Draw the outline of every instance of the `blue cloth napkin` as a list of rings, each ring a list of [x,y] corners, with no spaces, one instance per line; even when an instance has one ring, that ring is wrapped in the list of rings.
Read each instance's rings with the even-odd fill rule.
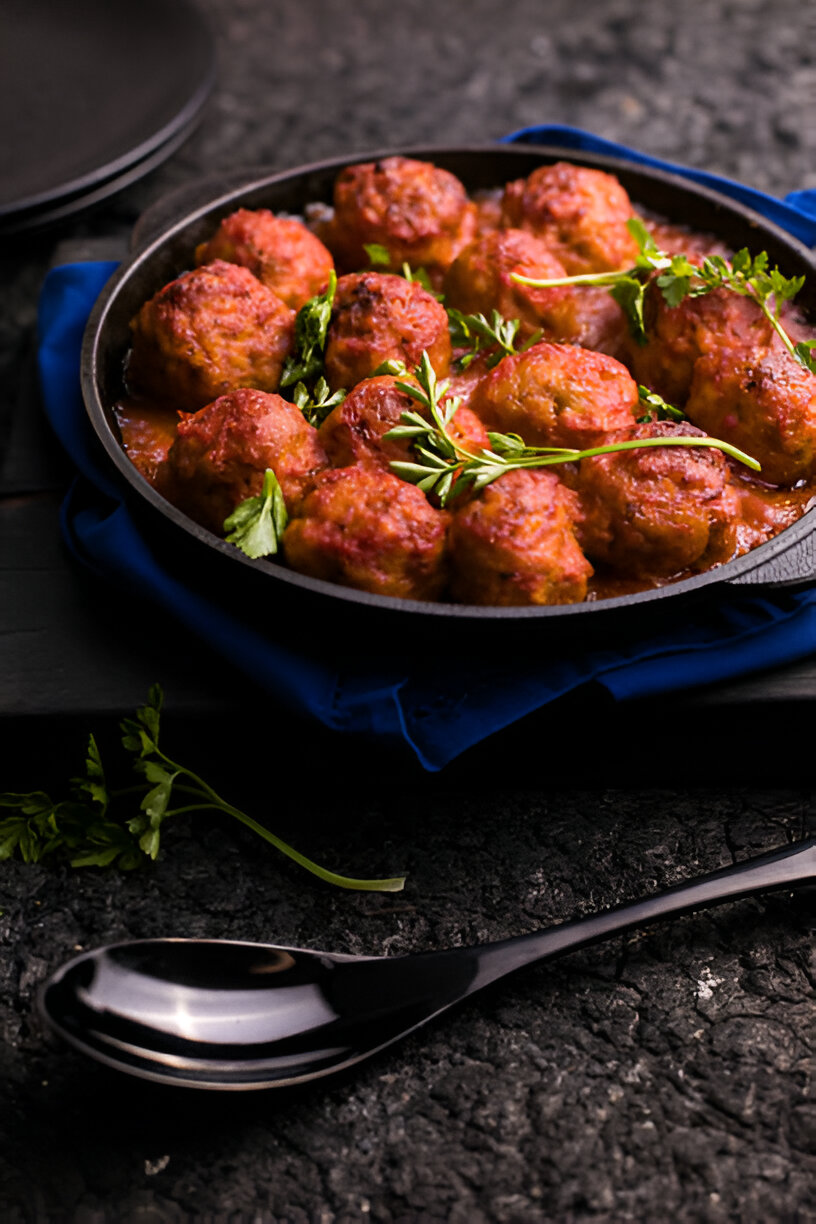
[[[78,381],[82,333],[93,303],[117,265],[108,261],[62,265],[51,270],[43,284],[39,312],[39,369],[46,413],[79,473],[63,504],[62,531],[74,558],[91,571],[160,606],[269,693],[278,708],[309,716],[336,731],[368,735],[380,741],[407,745],[427,770],[438,770],[468,748],[580,685],[596,680],[618,699],[668,692],[735,677],[805,657],[816,650],[816,591],[707,604],[670,631],[617,648],[595,649],[566,659],[543,649],[533,658],[512,658],[512,645],[496,642],[496,658],[457,659],[448,651],[436,658],[430,649],[408,659],[399,644],[392,654],[339,663],[335,642],[300,641],[294,632],[261,627],[230,600],[230,593],[214,593],[204,573],[200,582],[184,582],[167,568],[129,507],[130,494],[109,466],[86,418]],[[658,161],[573,128],[546,126],[524,130],[507,139],[609,153],[686,175],[751,205],[807,243],[816,244],[816,192],[795,192],[783,202],[720,178]]]

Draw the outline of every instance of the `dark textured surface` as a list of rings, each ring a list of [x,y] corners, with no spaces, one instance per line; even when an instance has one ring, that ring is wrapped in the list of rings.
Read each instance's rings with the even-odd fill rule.
[[[15,689],[8,697],[2,788],[51,785],[81,759],[84,731],[110,719],[156,677],[173,686],[166,744],[314,858],[359,874],[408,870],[408,886],[400,896],[350,895],[315,885],[243,833],[205,816],[168,834],[164,860],[141,874],[73,873],[6,863],[0,874],[0,1218],[4,1221],[170,1221],[194,1218],[332,1224],[361,1221],[532,1222],[558,1220],[816,1221],[815,967],[813,894],[745,902],[605,946],[507,982],[341,1079],[282,1094],[216,1097],[140,1085],[87,1062],[44,1034],[30,1004],[39,981],[79,946],[166,933],[233,937],[388,954],[504,936],[637,895],[802,835],[811,812],[812,706],[800,695],[784,724],[758,682],[746,682],[739,705],[668,703],[582,723],[580,704],[479,749],[438,779],[356,747],[349,758],[308,730],[272,723],[268,743],[240,728],[241,689],[172,631],[144,638],[115,599],[66,569],[55,543],[55,494],[65,477],[28,411],[11,421],[39,284],[58,238],[123,237],[144,207],[193,177],[248,164],[284,167],[335,153],[401,143],[482,140],[539,120],[575,123],[657,154],[732,175],[778,194],[816,183],[816,68],[808,7],[795,0],[635,4],[635,0],[405,4],[201,0],[218,33],[221,81],[198,132],[167,165],[96,213],[58,232],[31,236],[2,251],[0,312],[2,524],[7,576],[26,572],[24,617],[10,579],[6,605],[29,628],[4,647]],[[177,715],[199,709],[200,723],[177,724]],[[48,610],[58,591],[60,628]],[[229,726],[212,722],[229,705]],[[51,663],[56,634],[64,658]]]

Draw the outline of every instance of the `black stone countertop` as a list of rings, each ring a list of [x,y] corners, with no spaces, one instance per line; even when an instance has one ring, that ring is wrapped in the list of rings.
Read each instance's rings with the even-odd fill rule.
[[[66,474],[31,406],[27,361],[38,288],[58,241],[122,240],[145,208],[196,177],[252,164],[282,169],[317,158],[403,144],[483,142],[537,121],[569,122],[660,156],[730,175],[776,194],[816,184],[816,71],[813,18],[799,0],[690,0],[685,5],[614,0],[468,3],[198,0],[217,32],[220,82],[196,133],[163,167],[89,216],[1,247],[0,366],[4,376],[0,466],[3,790],[55,786],[79,764],[89,728],[109,747],[114,723],[159,678],[168,690],[166,746],[306,853],[354,874],[409,873],[402,895],[331,892],[214,817],[171,829],[159,863],[131,875],[4,863],[0,872],[0,1216],[5,1222],[244,1220],[331,1224],[356,1221],[540,1222],[554,1220],[816,1221],[815,963],[813,894],[746,901],[602,946],[504,983],[342,1078],[280,1093],[209,1095],[142,1084],[87,1062],[44,1032],[31,1007],[38,982],[76,949],[124,938],[176,933],[391,954],[504,937],[618,902],[799,837],[812,825],[811,736],[815,667],[808,663],[698,695],[618,709],[579,696],[472,751],[439,776],[295,725],[183,637],[70,569],[57,544],[56,510]]]

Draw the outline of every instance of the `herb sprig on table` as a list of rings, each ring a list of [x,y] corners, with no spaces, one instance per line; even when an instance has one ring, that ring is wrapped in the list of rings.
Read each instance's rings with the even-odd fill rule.
[[[110,788],[95,738],[90,736],[84,776],[72,779],[71,798],[55,802],[47,793],[0,794],[0,810],[5,809],[11,814],[0,818],[0,861],[18,856],[28,863],[50,859],[77,867],[114,865],[126,870],[158,857],[164,821],[194,812],[217,811],[231,816],[312,874],[340,888],[373,891],[401,891],[405,878],[359,879],[340,875],[311,861],[244,812],[227,802],[197,773],[170,758],[158,744],[163,698],[160,686],[153,685],[146,705],[121,723],[122,743],[138,782],[118,790]]]
[[[792,300],[805,284],[804,276],[786,278],[777,267],[769,268],[769,255],[764,251],[753,257],[747,249],[739,250],[730,260],[716,254],[706,255],[698,265],[683,253],[672,255],[659,247],[639,218],[631,218],[626,225],[638,244],[639,252],[632,267],[626,270],[542,279],[511,273],[511,280],[533,287],[584,286],[608,287],[611,295],[623,309],[633,336],[641,345],[648,341],[644,318],[645,292],[653,277],[668,305],[675,308],[687,297],[701,296],[721,287],[754,301],[780,338],[791,356],[807,369],[816,374],[816,339],[794,343],[780,320],[780,309],[784,302]]]
[[[758,462],[729,443],[706,436],[678,436],[631,439],[581,450],[567,448],[527,446],[519,435],[488,432],[490,447],[474,454],[452,436],[449,427],[461,402],[456,396],[442,402],[449,386],[448,380],[439,383],[427,353],[423,353],[420,366],[414,375],[416,382],[398,382],[398,386],[423,408],[427,415],[411,410],[402,413],[402,424],[388,431],[386,438],[411,440],[415,461],[393,460],[389,466],[401,478],[436,496],[444,508],[455,492],[468,486],[477,492],[509,471],[524,468],[538,469],[614,452],[663,446],[708,447],[719,449],[754,470],[761,470]],[[648,410],[648,419],[666,419],[679,412],[643,387],[640,396]]]

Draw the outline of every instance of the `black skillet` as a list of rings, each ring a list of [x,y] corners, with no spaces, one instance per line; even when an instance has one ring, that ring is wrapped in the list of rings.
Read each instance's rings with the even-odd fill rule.
[[[89,418],[109,460],[119,474],[133,512],[142,518],[155,546],[175,572],[214,590],[230,589],[302,625],[350,622],[362,633],[390,636],[407,623],[420,638],[447,636],[448,630],[493,634],[500,626],[526,636],[548,627],[547,640],[609,641],[608,637],[641,633],[688,612],[688,601],[699,597],[733,600],[744,590],[759,594],[816,581],[816,518],[812,510],[765,545],[716,569],[656,589],[598,601],[551,607],[483,607],[404,600],[373,595],[294,573],[272,560],[251,561],[229,544],[197,525],[156,493],[130,462],[121,447],[114,407],[123,390],[122,373],[129,342],[129,323],[144,301],[193,263],[193,248],[210,235],[221,219],[239,207],[298,213],[311,201],[330,201],[333,181],[343,165],[401,153],[433,161],[456,174],[470,190],[487,189],[528,174],[540,164],[566,159],[616,174],[635,203],[668,219],[721,238],[733,249],[765,250],[786,275],[807,276],[799,301],[811,318],[816,317],[816,257],[803,244],[750,209],[680,177],[610,157],[541,146],[490,146],[482,147],[401,149],[334,159],[284,173],[231,175],[224,181],[214,180],[171,201],[172,218],[157,235],[149,223],[136,235],[141,247],[113,275],[88,321],[82,352],[82,389]]]

